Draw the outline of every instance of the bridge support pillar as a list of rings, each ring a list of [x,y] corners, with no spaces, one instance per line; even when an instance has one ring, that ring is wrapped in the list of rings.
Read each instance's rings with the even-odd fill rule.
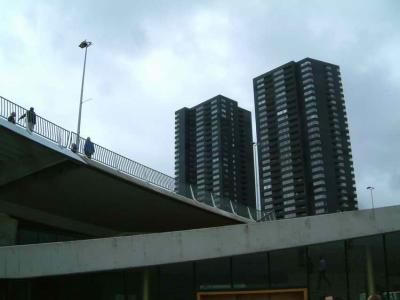
[[[142,287],[143,295],[142,299],[145,300],[150,300],[150,272],[149,268],[145,268],[143,271],[142,283],[143,285]]]
[[[18,222],[16,219],[12,218],[7,215],[3,213],[0,213],[0,246],[4,246],[15,245],[17,237],[17,230]]]

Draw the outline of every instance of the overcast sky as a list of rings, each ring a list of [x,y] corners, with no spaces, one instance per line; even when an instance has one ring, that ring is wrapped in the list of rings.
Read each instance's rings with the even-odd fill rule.
[[[375,206],[400,204],[400,1],[251,1],[188,1],[18,1],[0,0],[0,95],[26,107],[34,106],[38,114],[70,130],[76,130],[81,78],[84,52],[78,46],[83,39],[92,40],[93,46],[89,48],[84,99],[94,98],[83,106],[82,136],[89,136],[97,143],[153,168],[172,175],[174,166],[174,112],[184,106],[191,107],[218,94],[222,94],[238,101],[240,106],[254,112],[252,78],[289,61],[310,57],[338,64],[341,68],[349,122],[359,203],[360,208],[371,207],[371,201],[366,186],[375,186]]]

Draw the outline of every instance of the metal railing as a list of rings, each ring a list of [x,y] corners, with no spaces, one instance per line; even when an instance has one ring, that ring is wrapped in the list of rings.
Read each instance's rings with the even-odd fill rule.
[[[215,200],[211,195],[206,199],[197,200],[193,193],[190,194],[178,192],[175,185],[175,178],[153,169],[96,144],[94,144],[95,151],[91,159],[104,165],[115,169],[120,172],[172,192],[191,198],[195,200],[249,219],[258,220],[262,221],[275,219],[273,212],[263,212],[228,199],[219,199]],[[67,130],[37,115],[34,133],[64,148],[71,149],[72,144],[76,142],[76,133]],[[26,109],[0,96],[0,116],[6,119],[10,116],[12,112],[16,112],[16,126],[26,127],[26,118],[19,120],[19,117],[26,113]],[[80,137],[77,147],[77,153],[84,155],[84,146],[86,139]],[[193,185],[188,188],[193,189]]]

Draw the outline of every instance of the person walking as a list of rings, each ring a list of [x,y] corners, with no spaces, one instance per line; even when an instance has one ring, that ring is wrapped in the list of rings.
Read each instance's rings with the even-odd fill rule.
[[[33,107],[31,107],[29,111],[28,111],[19,118],[19,120],[20,120],[26,117],[27,121],[27,129],[29,132],[33,132],[36,122],[36,114]]]
[[[320,256],[318,268],[318,277],[317,288],[320,289],[322,279],[324,281],[328,284],[329,288],[331,284],[330,283],[329,279],[328,279],[326,274],[327,268],[327,262],[325,258],[321,256]]]
[[[91,137],[88,137],[85,142],[84,148],[84,152],[86,156],[90,159],[91,159],[91,157],[94,153],[95,152],[94,145],[90,138]]]
[[[8,120],[7,118],[8,122],[10,122],[14,124],[16,123],[16,113],[14,112],[12,112],[8,118]]]

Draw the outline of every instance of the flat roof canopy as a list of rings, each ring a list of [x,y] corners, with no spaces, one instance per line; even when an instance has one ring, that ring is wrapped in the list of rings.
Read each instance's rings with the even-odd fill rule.
[[[392,232],[400,230],[400,206],[394,206],[361,211],[355,211],[297,218],[277,220],[272,222],[265,222],[189,230],[107,238],[15,246],[0,247],[0,278],[25,278],[43,276],[72,274],[88,272],[117,270],[208,259],[271,251],[324,243]]]
[[[0,120],[0,211],[15,217],[39,222],[43,222],[51,216],[59,217],[65,221],[70,220],[93,225],[105,229],[102,235],[106,235],[107,230],[118,232],[157,232],[189,229],[245,223],[252,221],[151,185],[143,181],[121,173],[116,170],[92,161],[86,160],[64,148],[60,148],[34,133],[29,135],[24,129]]]

